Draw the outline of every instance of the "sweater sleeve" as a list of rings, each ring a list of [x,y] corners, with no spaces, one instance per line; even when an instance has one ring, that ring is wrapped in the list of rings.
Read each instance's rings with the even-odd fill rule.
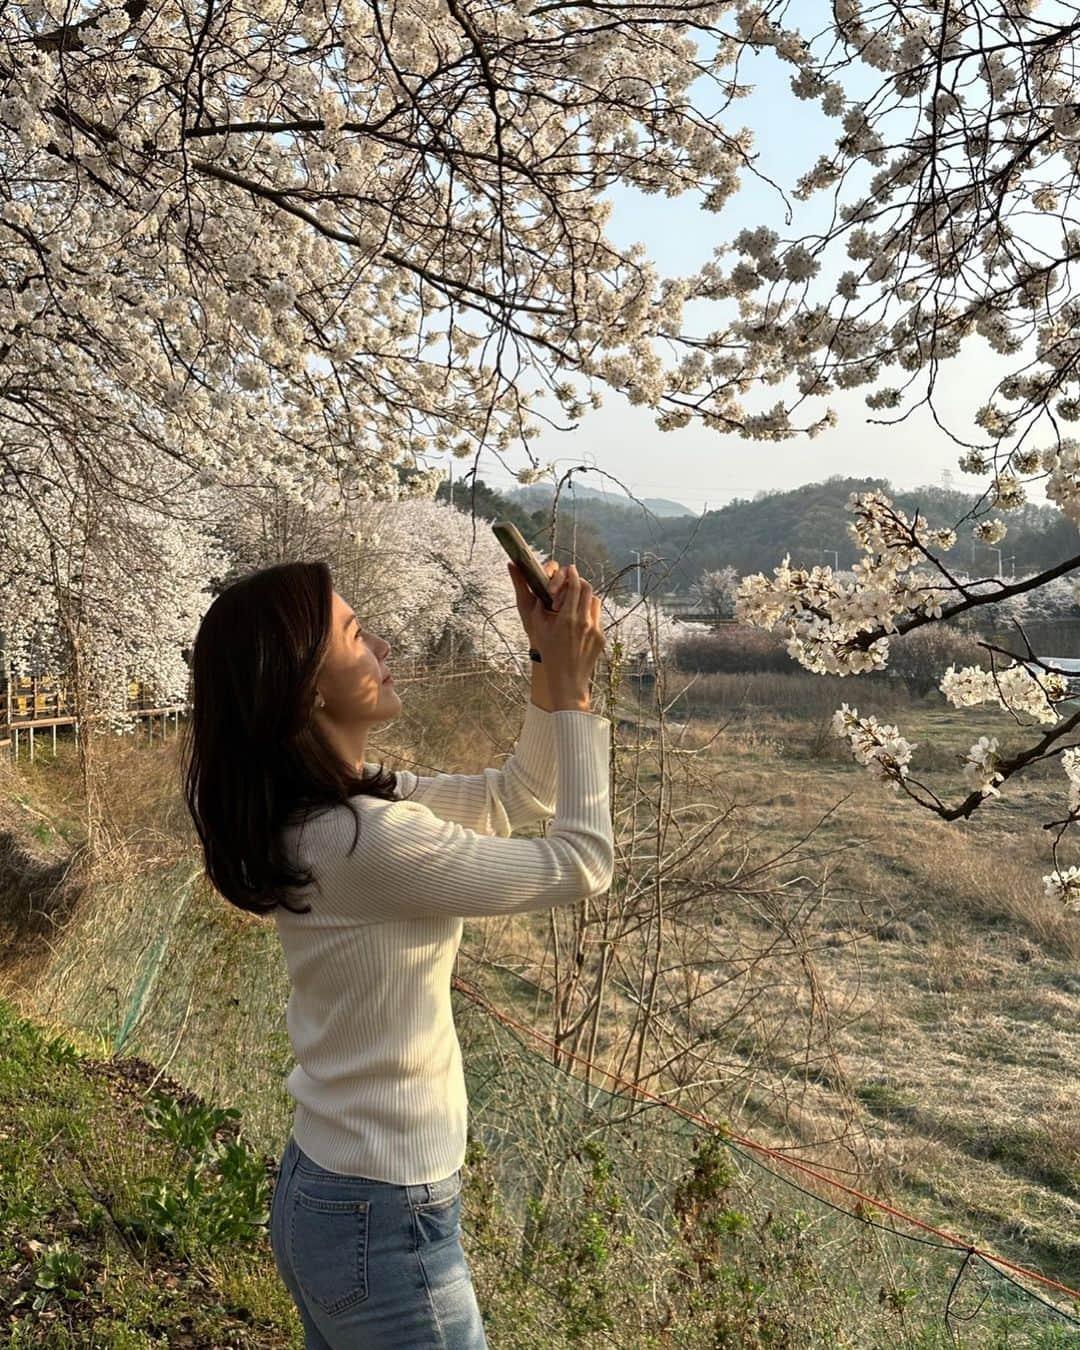
[[[402,795],[411,801],[422,803],[441,820],[458,823],[484,835],[507,836],[520,827],[554,816],[556,796],[556,757],[552,714],[529,701],[515,751],[501,767],[490,767],[475,775],[440,773],[425,778],[405,769],[396,770]]]
[[[561,709],[550,714],[557,780],[555,813],[546,838],[522,839],[489,836],[455,821],[441,819],[425,802],[364,799],[360,837],[353,854],[336,859],[327,878],[340,904],[363,923],[440,916],[482,916],[547,909],[603,892],[611,883],[614,853],[609,794],[610,721],[591,713]]]

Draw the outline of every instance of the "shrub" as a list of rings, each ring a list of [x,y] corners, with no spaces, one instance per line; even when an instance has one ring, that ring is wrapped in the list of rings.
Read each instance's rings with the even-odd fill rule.
[[[989,652],[978,645],[978,636],[943,624],[930,624],[901,635],[890,635],[889,642],[890,651],[888,669],[907,680],[911,693],[921,696],[938,687],[942,674],[948,665],[990,668]]]
[[[674,662],[678,670],[708,674],[769,673],[794,674],[804,670],[787,652],[784,637],[749,625],[724,625],[710,634],[693,634],[677,641],[673,650]],[[904,678],[911,692],[921,697],[937,687],[942,674],[948,665],[990,667],[989,655],[978,643],[978,634],[961,631],[952,625],[930,624],[903,635],[889,635],[889,662],[884,675]]]
[[[672,656],[677,669],[710,674],[757,672],[766,671],[789,673],[801,669],[787,652],[783,637],[750,625],[733,624],[720,627],[708,634],[694,634],[677,640],[673,646]]]

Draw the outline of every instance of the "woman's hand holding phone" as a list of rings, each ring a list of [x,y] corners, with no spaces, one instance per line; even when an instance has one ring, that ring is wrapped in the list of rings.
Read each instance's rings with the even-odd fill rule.
[[[549,611],[535,595],[515,563],[508,564],[515,590],[519,612],[531,645],[541,654],[554,709],[589,710],[589,686],[597,661],[605,646],[601,620],[601,602],[589,583],[581,578],[573,564],[560,571],[553,559],[544,565],[553,604]]]

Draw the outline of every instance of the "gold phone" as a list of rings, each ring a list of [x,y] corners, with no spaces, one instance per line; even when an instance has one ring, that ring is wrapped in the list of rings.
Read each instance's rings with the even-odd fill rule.
[[[519,567],[530,587],[544,606],[549,610],[553,608],[553,601],[548,590],[549,579],[537,561],[534,552],[515,525],[508,521],[498,521],[492,525],[492,531],[508,555]]]

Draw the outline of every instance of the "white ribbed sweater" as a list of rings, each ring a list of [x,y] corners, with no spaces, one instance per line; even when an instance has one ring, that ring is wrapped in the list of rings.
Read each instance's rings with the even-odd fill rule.
[[[466,917],[544,910],[601,893],[610,885],[613,857],[609,788],[610,720],[574,709],[548,712],[529,702],[515,752],[501,768],[490,767],[476,775],[398,773],[401,802],[361,796],[350,799],[360,812],[359,839],[350,857],[354,815],[343,805],[284,833],[294,858],[322,884],[297,891],[312,913],[294,914],[280,906],[273,911],[292,985],[285,1019],[296,1063],[285,1084],[296,1105],[292,1132],[301,1149],[322,1166],[337,1172],[407,1185],[441,1179],[461,1167],[466,1149],[467,1101],[460,1049],[452,1016],[450,977]],[[552,816],[546,838],[509,839],[512,830]]]

